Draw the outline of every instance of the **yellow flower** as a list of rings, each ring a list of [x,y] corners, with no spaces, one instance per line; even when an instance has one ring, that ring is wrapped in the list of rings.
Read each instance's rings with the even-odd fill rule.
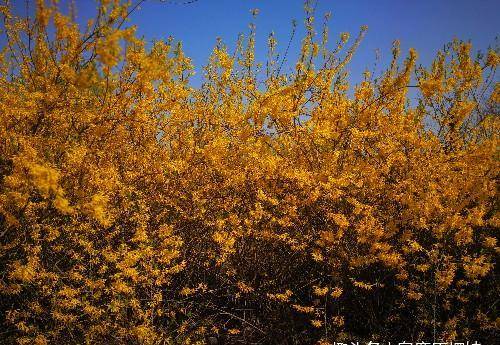
[[[323,326],[323,322],[322,321],[317,319],[314,319],[310,321],[312,325],[316,328],[321,328]]]

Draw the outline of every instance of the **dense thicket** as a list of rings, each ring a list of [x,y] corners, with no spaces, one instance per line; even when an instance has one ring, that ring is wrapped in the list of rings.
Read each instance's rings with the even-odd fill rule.
[[[27,344],[218,343],[302,344],[339,341],[468,340],[493,341],[499,326],[497,307],[499,288],[495,266],[498,253],[498,142],[500,88],[494,76],[500,59],[495,49],[473,59],[470,44],[454,41],[439,53],[431,67],[416,67],[417,54],[412,50],[402,62],[396,41],[391,65],[377,79],[367,72],[362,83],[350,88],[346,68],[366,29],[351,43],[345,33],[330,50],[326,31],[316,36],[311,9],[306,5],[306,33],[294,71],[286,73],[273,36],[269,38],[269,59],[263,66],[254,61],[255,29],[241,39],[233,55],[219,42],[206,66],[204,84],[199,88],[190,87],[191,62],[172,39],[149,44],[137,38],[125,20],[133,7],[120,1],[101,0],[98,16],[82,30],[70,16],[38,0],[34,19],[13,16],[8,4],[0,7],[5,37],[0,60],[0,342]],[[407,94],[410,87],[417,91],[412,103]]]

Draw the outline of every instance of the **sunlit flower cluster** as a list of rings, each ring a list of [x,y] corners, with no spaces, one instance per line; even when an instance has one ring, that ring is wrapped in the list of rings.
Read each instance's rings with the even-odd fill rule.
[[[329,49],[327,23],[318,39],[311,2],[306,2],[305,36],[294,67],[286,73],[275,36],[270,35],[267,64],[255,61],[256,26],[239,39],[233,53],[219,40],[204,70],[204,84],[197,89],[188,82],[194,68],[180,45],[172,39],[149,44],[135,36],[135,28],[125,25],[131,3],[117,0],[99,1],[99,15],[83,29],[54,4],[38,0],[34,19],[17,18],[6,4],[0,7],[6,38],[0,59],[0,337],[21,344],[195,344],[219,337],[230,343],[323,343],[353,339],[391,340],[410,336],[448,340],[474,338],[493,340],[499,321],[492,309],[499,295],[494,271],[498,254],[498,106],[500,89],[494,75],[500,61],[495,49],[473,59],[471,44],[454,40],[439,53],[431,67],[416,67],[417,55],[412,49],[402,60],[398,41],[394,43],[392,64],[376,78],[367,72],[359,85],[348,84],[348,64],[368,28],[362,27],[354,41],[344,32]],[[417,88],[418,94],[410,103],[409,88]]]

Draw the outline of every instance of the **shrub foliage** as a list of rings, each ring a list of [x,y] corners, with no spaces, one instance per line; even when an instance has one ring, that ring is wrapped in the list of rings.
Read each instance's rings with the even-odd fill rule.
[[[8,3],[0,6],[4,37],[0,59],[0,304],[3,342],[26,344],[128,343],[155,344],[180,343],[331,343],[342,340],[494,339],[499,323],[497,308],[499,289],[495,268],[498,252],[498,142],[500,88],[494,76],[500,60],[495,49],[473,58],[470,43],[455,41],[443,48],[429,68],[416,65],[417,55],[412,49],[404,60],[395,41],[391,65],[376,78],[366,71],[362,82],[350,87],[347,66],[366,30],[364,26],[353,43],[346,33],[329,49],[327,29],[316,34],[312,8],[306,3],[306,32],[296,64],[287,71],[271,34],[267,63],[255,62],[255,28],[240,38],[233,54],[219,41],[203,71],[204,85],[194,88],[188,81],[194,69],[179,44],[171,39],[150,43],[136,37],[135,28],[125,24],[134,5],[117,0],[101,0],[97,16],[82,29],[70,14],[39,0],[33,19],[14,16]]]

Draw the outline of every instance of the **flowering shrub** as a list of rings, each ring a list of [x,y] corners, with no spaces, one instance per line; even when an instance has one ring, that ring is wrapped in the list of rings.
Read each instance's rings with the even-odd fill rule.
[[[366,73],[363,82],[351,88],[347,79],[347,66],[366,30],[365,26],[352,44],[343,33],[333,49],[327,48],[327,30],[317,39],[311,8],[306,4],[306,33],[294,72],[284,73],[273,35],[269,40],[269,58],[265,67],[254,60],[255,30],[240,40],[233,54],[219,41],[206,68],[204,85],[195,89],[188,83],[194,69],[179,44],[170,39],[149,45],[124,24],[132,5],[116,0],[101,0],[98,16],[83,29],[55,6],[38,0],[35,19],[17,18],[6,4],[0,7],[6,38],[0,57],[0,283],[1,338],[7,343],[33,344],[126,343],[155,344],[215,341],[231,343],[332,343],[337,340],[474,339],[492,341],[499,324],[496,305],[499,288],[495,273],[499,219],[497,187],[498,171],[499,87],[494,74],[500,61],[495,49],[473,59],[470,44],[454,41],[441,51],[430,68],[416,67],[417,53],[412,50],[402,62],[396,41],[391,66],[377,79]],[[419,90],[415,106],[407,94],[411,86]]]

